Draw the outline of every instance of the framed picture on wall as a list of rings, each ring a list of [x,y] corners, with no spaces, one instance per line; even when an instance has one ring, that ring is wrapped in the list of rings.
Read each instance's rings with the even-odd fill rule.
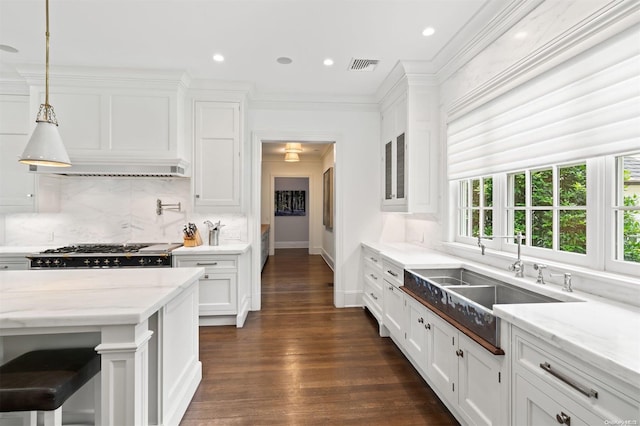
[[[323,178],[323,225],[329,230],[333,230],[333,179],[333,167],[329,167],[324,173]]]
[[[306,216],[306,191],[302,190],[279,190],[275,192],[275,216]]]

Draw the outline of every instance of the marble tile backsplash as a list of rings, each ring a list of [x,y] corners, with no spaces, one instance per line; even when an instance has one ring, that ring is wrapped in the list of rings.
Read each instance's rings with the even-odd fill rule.
[[[244,214],[204,214],[192,212],[189,179],[147,178],[68,177],[58,178],[40,177],[42,179],[58,179],[59,205],[55,213],[6,214],[4,218],[4,232],[0,234],[3,245],[62,245],[80,243],[172,242],[182,242],[182,229],[185,223],[192,222],[198,225],[206,245],[206,226],[202,223],[207,219],[215,222],[219,220],[225,225],[221,230],[220,242],[247,241],[247,220]],[[156,199],[168,204],[181,203],[181,211],[164,210],[161,216],[156,214]]]

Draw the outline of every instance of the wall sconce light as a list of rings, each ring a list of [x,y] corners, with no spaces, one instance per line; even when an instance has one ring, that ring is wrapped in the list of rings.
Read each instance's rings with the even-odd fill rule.
[[[285,155],[284,161],[287,162],[296,162],[300,161],[300,159],[298,153],[294,152],[286,152]]]

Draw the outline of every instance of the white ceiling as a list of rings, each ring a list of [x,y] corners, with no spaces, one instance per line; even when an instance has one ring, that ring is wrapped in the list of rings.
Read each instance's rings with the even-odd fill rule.
[[[255,92],[262,94],[303,94],[333,96],[366,96],[373,95],[398,60],[415,60],[434,61],[454,52],[501,8],[511,1],[504,0],[163,0],[50,0],[51,66],[91,66],[125,68],[146,68],[187,71],[192,78],[247,82],[255,85]],[[18,53],[0,52],[0,70],[6,73],[15,64],[44,64],[45,0],[0,0],[0,43],[19,49]],[[355,72],[346,70],[353,57],[380,60],[374,72]],[[291,65],[280,65],[275,60],[283,55],[294,60]],[[422,31],[429,25],[437,31],[432,37],[423,37]],[[226,59],[222,64],[211,60],[214,53],[221,53]],[[324,67],[323,60],[329,56],[336,62],[332,67]]]
[[[299,155],[301,160],[308,159],[316,161],[320,159],[326,152],[326,150],[333,146],[333,143],[301,143],[302,151]],[[281,156],[284,160],[286,142],[273,141],[262,144],[262,153],[263,157],[268,156]]]

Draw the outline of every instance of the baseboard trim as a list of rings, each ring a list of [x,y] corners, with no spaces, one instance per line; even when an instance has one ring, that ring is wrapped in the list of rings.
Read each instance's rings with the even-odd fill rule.
[[[274,243],[274,248],[276,249],[297,248],[309,248],[309,241],[279,241]]]

